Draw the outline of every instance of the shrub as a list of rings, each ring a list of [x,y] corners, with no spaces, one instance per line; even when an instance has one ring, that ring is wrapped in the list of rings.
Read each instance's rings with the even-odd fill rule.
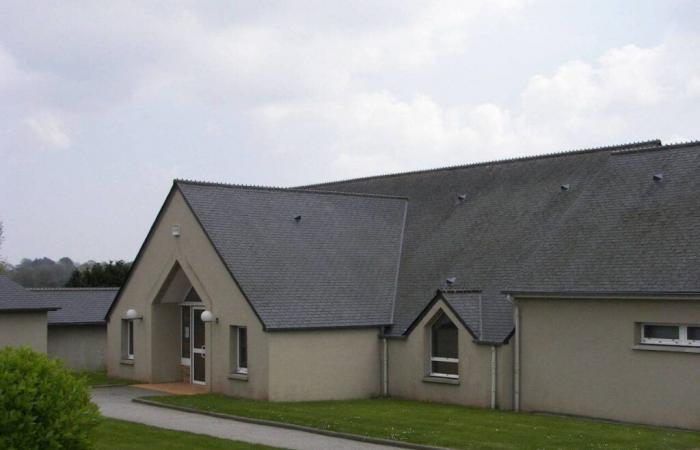
[[[0,448],[5,449],[27,450],[36,449],[47,450],[62,449],[79,450],[92,448],[92,433],[100,418],[97,407],[90,401],[88,388],[84,379],[73,376],[59,360],[51,360],[45,355],[35,352],[28,348],[15,348],[7,347],[0,350]]]

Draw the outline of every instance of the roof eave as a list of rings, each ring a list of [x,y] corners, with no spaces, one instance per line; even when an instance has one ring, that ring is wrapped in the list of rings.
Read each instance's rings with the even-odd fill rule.
[[[677,299],[700,300],[700,291],[573,291],[552,291],[505,290],[501,292],[514,299],[530,298],[555,299],[598,299],[602,298],[621,299]]]
[[[59,307],[38,307],[34,308],[0,308],[0,312],[7,313],[16,313],[37,312],[43,312],[56,311],[62,308]]]
[[[105,326],[107,323],[107,321],[90,321],[86,322],[48,322],[48,326],[54,327],[71,326]]]

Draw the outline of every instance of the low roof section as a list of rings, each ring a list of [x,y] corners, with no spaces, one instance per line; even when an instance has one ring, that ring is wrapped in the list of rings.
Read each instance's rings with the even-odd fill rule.
[[[101,325],[106,323],[106,315],[114,300],[119,288],[113,288],[48,288],[28,289],[31,293],[47,302],[60,306],[59,310],[48,312],[48,325]]]
[[[389,196],[354,194],[216,184],[176,180],[175,184],[181,193],[224,263],[267,330],[378,327],[391,325],[407,204],[407,199]]]
[[[56,311],[61,307],[54,302],[37,295],[27,290],[20,285],[4,275],[0,275],[0,312],[11,312]]]

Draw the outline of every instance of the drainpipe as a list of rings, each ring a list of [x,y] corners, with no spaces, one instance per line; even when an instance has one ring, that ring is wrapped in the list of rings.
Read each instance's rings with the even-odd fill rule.
[[[388,345],[387,338],[383,336],[382,340],[382,344],[383,348],[382,353],[382,395],[386,397],[388,394]]]
[[[497,348],[494,344],[491,347],[491,409],[496,409],[497,405]]]
[[[514,387],[513,391],[514,399],[514,411],[520,411],[520,320],[519,307],[517,303],[514,303],[513,311],[514,331]],[[509,295],[509,301],[513,302],[513,298]]]

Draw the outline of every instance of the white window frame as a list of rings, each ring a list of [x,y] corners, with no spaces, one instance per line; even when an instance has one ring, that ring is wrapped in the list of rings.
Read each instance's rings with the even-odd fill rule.
[[[241,363],[240,358],[241,341],[240,336],[241,330],[246,330],[246,355],[248,355],[248,340],[247,331],[246,327],[237,326],[236,329],[236,373],[241,374],[248,374],[248,363],[246,360],[246,367],[241,367]]]
[[[429,368],[428,372],[430,377],[438,377],[454,379],[459,379],[459,358],[450,358],[434,356],[433,353],[433,327],[438,320],[444,315],[454,324],[450,318],[443,312],[434,319],[428,328],[429,360]],[[433,372],[433,362],[440,362],[453,363],[457,365],[457,374],[449,374],[437,372]],[[458,340],[458,350],[459,348],[459,330],[458,332],[457,338]]]
[[[134,320],[127,320],[126,329],[127,327],[126,346],[126,355],[128,360],[134,360]]]
[[[687,330],[688,332],[688,327],[700,327],[700,325],[684,325],[672,323],[673,324],[663,323],[642,323],[640,333],[640,343],[645,344],[675,346],[683,346],[700,347],[700,340],[696,340],[688,339]],[[679,339],[653,338],[649,338],[645,337],[645,326],[662,326],[675,327],[679,329]]]

